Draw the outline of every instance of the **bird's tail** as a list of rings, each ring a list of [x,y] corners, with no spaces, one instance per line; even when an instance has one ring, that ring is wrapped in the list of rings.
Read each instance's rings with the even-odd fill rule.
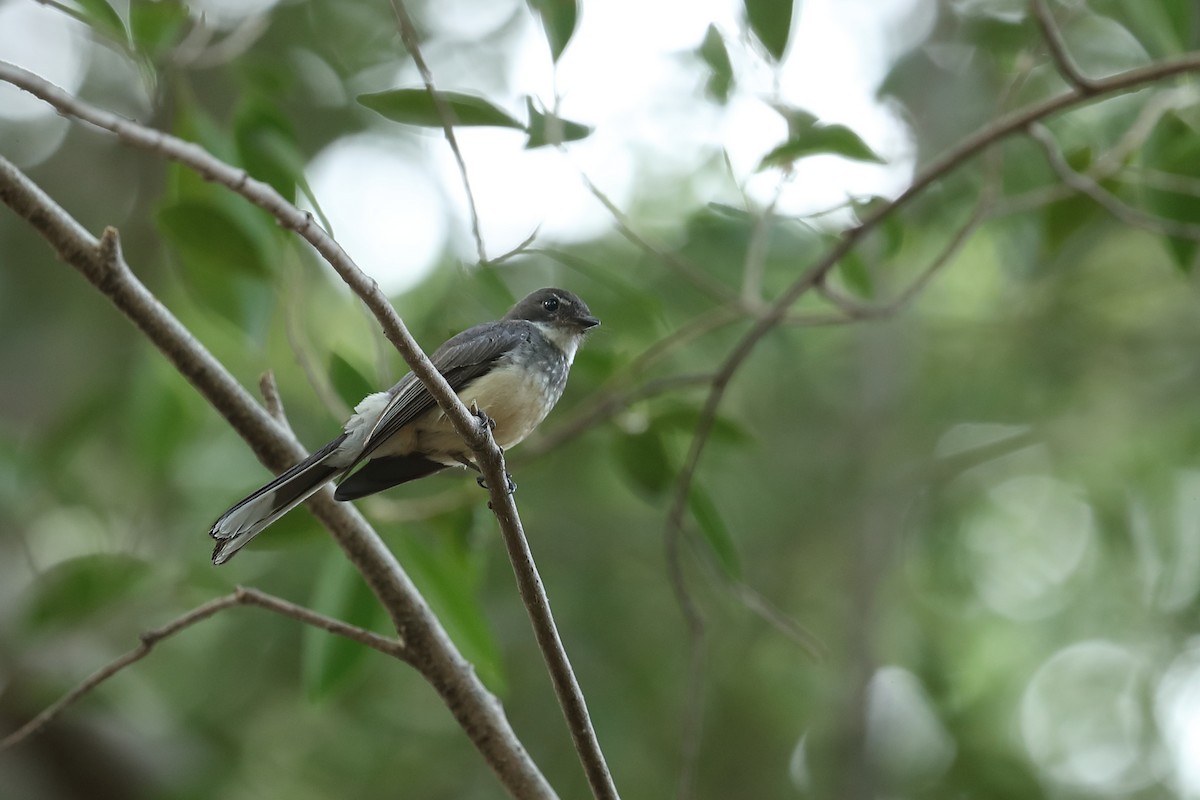
[[[254,537],[284,514],[307,499],[330,480],[346,469],[337,448],[347,436],[344,434],[328,444],[234,505],[213,523],[209,535],[217,541],[212,558],[214,564],[223,564]]]

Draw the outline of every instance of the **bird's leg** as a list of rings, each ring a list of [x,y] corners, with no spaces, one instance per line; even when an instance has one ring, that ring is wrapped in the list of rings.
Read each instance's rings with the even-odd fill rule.
[[[470,410],[472,414],[480,420],[480,424],[487,426],[489,430],[494,431],[496,426],[496,421],[484,411],[478,407],[477,400],[472,399]]]
[[[486,425],[490,430],[494,431],[496,424],[494,419],[489,416],[486,412],[479,408],[476,400],[472,400],[470,409],[472,414],[477,417],[482,425]],[[505,472],[507,494],[514,494],[517,488],[510,473]],[[463,457],[458,457],[459,462],[480,473],[478,466]],[[489,489],[485,479],[482,474],[475,478],[480,488]]]
[[[481,472],[480,468],[464,454],[456,454],[453,458],[465,467],[477,472]],[[507,486],[507,494],[513,494],[516,490],[516,485],[512,478],[511,474],[506,471],[505,474]],[[488,485],[484,476],[481,474],[476,477],[477,484],[482,488],[489,489]]]
[[[506,489],[508,494],[512,494],[516,492],[517,487],[512,477],[511,473],[505,472],[505,477],[507,485]],[[480,475],[475,479],[481,488],[488,489],[488,485],[484,476]]]

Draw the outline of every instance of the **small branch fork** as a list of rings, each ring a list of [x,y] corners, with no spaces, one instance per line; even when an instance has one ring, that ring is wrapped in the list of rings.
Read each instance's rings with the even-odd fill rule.
[[[159,643],[223,611],[236,606],[255,606],[338,636],[352,640],[402,661],[408,661],[408,652],[402,640],[384,638],[375,633],[320,614],[280,598],[252,588],[237,587],[234,592],[214,599],[194,608],[162,626],[142,633],[139,637],[139,645],[95,672],[18,729],[0,740],[0,752],[17,745],[40,731],[56,719],[61,713],[121,671],[148,656]]]

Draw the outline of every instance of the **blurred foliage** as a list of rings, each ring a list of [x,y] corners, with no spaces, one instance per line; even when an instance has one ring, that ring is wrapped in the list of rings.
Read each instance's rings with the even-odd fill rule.
[[[1068,164],[1144,219],[1129,225],[1067,187],[1032,141],[1017,136],[931,188],[865,238],[833,274],[832,288],[860,303],[887,304],[934,264],[989,186],[998,194],[984,221],[922,291],[893,315],[850,323],[827,301],[808,295],[735,374],[689,496],[683,571],[705,621],[703,703],[695,797],[984,798],[1196,797],[1200,698],[1200,360],[1196,238],[1161,222],[1200,222],[1200,108],[1194,80],[1179,80],[1071,110],[1046,121]],[[885,201],[863,197],[831,217],[793,219],[711,194],[729,168],[716,154],[669,188],[647,168],[638,198],[628,213],[633,228],[652,232],[666,256],[645,252],[615,230],[586,243],[531,247],[494,266],[445,264],[395,305],[424,345],[503,312],[514,296],[552,282],[578,291],[605,323],[579,355],[566,397],[539,434],[512,454],[523,518],[616,781],[628,797],[671,797],[679,781],[692,644],[664,563],[663,523],[705,396],[694,381],[651,392],[658,378],[711,373],[752,321],[671,265],[682,260],[737,297],[751,251],[761,259],[761,296],[772,299],[830,246],[837,228]],[[387,634],[387,619],[306,512],[292,512],[227,568],[212,569],[204,530],[221,509],[266,477],[238,439],[151,347],[11,213],[0,226],[0,732],[16,727],[150,629],[241,582]],[[31,740],[0,756],[0,797],[59,798],[496,798],[501,789],[435,696],[409,668],[257,609],[237,608],[175,636]],[[89,229],[118,225],[131,265],[162,300],[247,387],[273,369],[295,430],[311,446],[325,441],[357,399],[403,372],[371,323],[313,255],[248,202],[183,169],[74,124],[60,148],[28,172]],[[440,121],[424,88],[372,92],[404,62],[387,2],[285,3],[264,10],[250,42],[203,31],[197,10],[173,0],[63,3],[94,30],[96,64],[80,94],[123,113],[146,98],[151,123],[199,144],[293,198],[312,194],[304,168],[329,143],[368,129],[403,140]],[[490,517],[470,477],[450,474],[361,503],[486,682],[501,695],[519,736],[565,798],[587,792]],[[927,36],[896,58],[880,92],[908,121],[918,168],[1006,110],[1065,91],[1023,0],[946,0]],[[1079,67],[1091,78],[1200,48],[1200,12],[1191,0],[1051,3]],[[802,10],[790,0],[747,0],[740,34],[710,26],[694,47],[696,107],[725,105],[740,96],[747,41],[767,67],[784,57]],[[591,131],[527,97],[527,124],[484,88],[443,97],[462,123],[521,127],[535,145],[586,138]],[[812,154],[879,159],[852,129],[776,104],[793,124],[761,161],[783,167]],[[588,4],[532,0],[552,60],[566,55]],[[484,42],[443,34],[429,42],[464,60],[511,57],[503,27]],[[547,453],[537,443],[621,396],[634,398]],[[825,658],[807,656],[798,627],[822,641]]]

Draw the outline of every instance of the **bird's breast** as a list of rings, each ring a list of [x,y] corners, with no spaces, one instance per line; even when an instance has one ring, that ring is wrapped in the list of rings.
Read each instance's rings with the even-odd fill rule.
[[[544,419],[562,394],[565,382],[565,366],[561,369],[553,365],[531,364],[502,364],[477,379],[458,394],[468,408],[475,404],[495,422],[493,437],[501,448],[512,447],[528,436]]]

